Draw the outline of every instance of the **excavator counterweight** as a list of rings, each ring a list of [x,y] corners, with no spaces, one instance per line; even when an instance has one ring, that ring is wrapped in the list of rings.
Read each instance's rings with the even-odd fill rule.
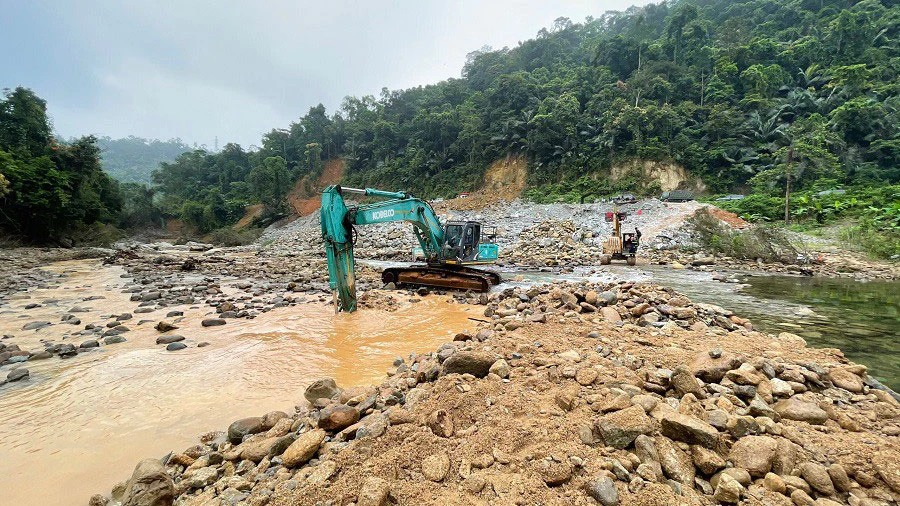
[[[404,192],[390,192],[372,189],[343,188],[336,185],[325,188],[322,196],[321,227],[328,263],[330,287],[334,295],[336,311],[356,311],[355,268],[353,249],[356,238],[355,226],[398,221],[411,223],[427,264],[386,268],[382,275],[383,282],[398,285],[420,285],[459,290],[488,291],[491,286],[501,283],[500,276],[492,272],[473,268],[467,266],[496,262],[498,249],[494,243],[481,243],[482,225],[477,222],[450,222],[443,226],[431,206],[425,201]],[[388,200],[347,208],[343,198],[344,193],[383,198]]]

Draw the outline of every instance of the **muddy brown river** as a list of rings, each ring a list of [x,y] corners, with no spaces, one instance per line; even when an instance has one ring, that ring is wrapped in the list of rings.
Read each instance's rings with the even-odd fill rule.
[[[113,485],[129,476],[137,460],[183,449],[197,442],[198,435],[211,430],[223,430],[232,420],[276,410],[292,412],[308,382],[323,376],[334,377],[340,386],[368,385],[380,381],[396,356],[429,351],[469,326],[477,308],[454,304],[451,299],[430,296],[415,304],[406,304],[396,311],[362,310],[352,314],[334,315],[330,304],[312,303],[275,309],[252,320],[230,320],[226,326],[202,328],[199,320],[213,311],[208,307],[171,307],[185,312],[185,319],[175,333],[186,336],[189,348],[172,353],[154,343],[159,333],[152,327],[164,314],[136,315],[128,323],[127,342],[103,346],[69,359],[54,358],[25,362],[32,375],[28,380],[0,387],[0,500],[1,504],[83,506],[94,493],[107,493]],[[125,284],[123,268],[102,266],[95,260],[54,263],[46,269],[68,275],[57,288],[29,290],[29,299],[13,299],[0,307],[0,334],[12,334],[12,342],[27,350],[43,350],[42,338],[61,342],[64,333],[73,333],[88,323],[104,324],[110,315],[133,311],[137,305],[119,290]],[[75,314],[83,321],[80,326],[56,324],[72,306],[83,306],[89,311]],[[22,331],[24,323],[44,319],[55,324],[37,331]],[[25,311],[25,305],[54,299],[58,301]],[[72,336],[62,342],[80,343],[88,337]],[[84,302],[85,297],[101,295],[106,299]],[[191,345],[203,340],[211,344],[203,349]],[[137,326],[142,317],[153,321]]]

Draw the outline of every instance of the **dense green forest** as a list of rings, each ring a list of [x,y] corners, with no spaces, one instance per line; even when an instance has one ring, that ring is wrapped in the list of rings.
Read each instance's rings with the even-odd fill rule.
[[[194,149],[178,139],[163,141],[156,139],[147,139],[133,136],[117,139],[113,139],[107,136],[97,138],[97,144],[101,151],[101,159],[103,170],[119,181],[152,184],[152,172],[158,168],[161,162],[171,162],[181,154]]]
[[[632,159],[670,161],[683,165],[715,192],[736,191],[782,192],[789,177],[795,190],[824,185],[897,183],[900,179],[900,6],[894,1],[681,0],[610,13],[577,24],[563,18],[515,48],[471,52],[459,78],[405,90],[382,90],[381,96],[347,97],[339,110],[329,115],[320,104],[286,129],[275,129],[264,136],[258,153],[246,154],[236,148],[219,155],[191,155],[164,166],[157,181],[168,195],[167,174],[199,173],[213,192],[228,201],[242,193],[230,191],[227,184],[243,181],[252,160],[281,157],[294,177],[317,171],[323,159],[341,155],[348,161],[348,179],[353,183],[414,190],[429,196],[446,196],[477,186],[487,164],[511,152],[525,153],[531,162],[530,183],[546,195],[609,188],[606,176],[611,165]]]
[[[475,50],[468,56],[461,77],[404,90],[383,89],[379,96],[347,97],[335,113],[317,105],[285,129],[272,129],[253,152],[230,143],[220,152],[190,151],[154,172],[149,207],[206,231],[234,223],[247,203],[264,201],[271,216],[277,216],[293,180],[320,173],[325,160],[339,156],[347,161],[346,183],[412,190],[427,197],[446,196],[478,187],[487,164],[510,153],[525,154],[529,162],[530,196],[547,200],[613,190],[609,168],[635,159],[677,163],[705,182],[711,192],[750,192],[770,205],[755,217],[768,220],[788,186],[802,198],[818,190],[840,187],[887,188],[885,218],[871,222],[900,230],[897,190],[900,177],[900,6],[896,0],[677,0],[612,12],[577,23],[564,18],[513,48]],[[829,217],[872,207],[866,203],[846,206]]]
[[[64,244],[71,243],[73,233],[79,229],[83,233],[106,224],[116,224],[122,211],[123,201],[119,185],[100,168],[100,152],[96,138],[89,136],[74,140],[69,143],[57,143],[53,136],[47,114],[46,102],[29,90],[21,87],[14,90],[5,90],[0,103],[0,230],[3,239],[12,236],[45,242],[56,238]]]

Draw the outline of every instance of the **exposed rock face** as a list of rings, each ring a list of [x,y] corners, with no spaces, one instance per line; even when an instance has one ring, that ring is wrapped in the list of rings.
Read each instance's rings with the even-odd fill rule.
[[[173,480],[166,471],[165,467],[156,459],[147,459],[140,462],[136,467],[131,477],[127,482],[122,500],[122,506],[172,506],[175,496],[175,489]]]

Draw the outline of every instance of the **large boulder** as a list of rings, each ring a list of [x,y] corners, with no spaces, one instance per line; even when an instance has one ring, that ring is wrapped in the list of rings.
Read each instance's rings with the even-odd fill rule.
[[[796,398],[790,398],[779,401],[775,404],[774,409],[782,418],[797,421],[803,421],[811,424],[820,425],[825,423],[828,419],[827,413],[814,403],[806,402]]]
[[[240,444],[245,436],[255,434],[266,430],[261,417],[250,417],[235,421],[228,427],[228,435],[229,441],[233,444]]]
[[[461,351],[454,354],[443,362],[443,370],[444,374],[450,374],[454,373],[463,374],[467,373],[480,378],[486,377],[496,359],[492,354],[482,352],[466,351]]]
[[[834,485],[824,465],[812,462],[805,462],[797,466],[803,479],[812,487],[812,489],[825,496],[832,496],[835,492]]]
[[[359,411],[353,407],[343,404],[331,405],[324,408],[320,411],[318,423],[319,428],[332,431],[339,431],[359,421],[360,415]]]
[[[304,393],[304,396],[308,402],[313,403],[318,399],[322,398],[329,399],[333,399],[339,396],[343,392],[336,384],[335,380],[331,378],[324,378],[315,381],[307,387]]]
[[[631,407],[602,416],[596,422],[596,426],[606,445],[621,449],[628,447],[639,435],[652,433],[654,428],[652,419],[646,415],[645,411],[639,406],[631,406]]]
[[[697,444],[711,449],[715,448],[718,442],[718,431],[711,425],[697,418],[672,411],[666,411],[660,418],[661,431],[663,435],[672,439],[690,444]]]
[[[282,461],[285,466],[289,468],[297,467],[309,461],[318,450],[326,435],[325,431],[321,429],[316,429],[307,432],[301,435],[286,449],[282,455]]]
[[[690,368],[694,375],[706,382],[716,383],[722,380],[727,372],[740,366],[741,360],[736,356],[728,352],[714,353],[709,353],[705,352],[697,355],[691,365]]]
[[[763,436],[747,436],[740,439],[732,446],[729,457],[735,467],[746,469],[752,477],[764,477],[772,468],[778,449],[778,445],[777,441],[769,437]]]
[[[846,368],[835,368],[828,372],[828,377],[834,385],[854,393],[861,393],[863,390],[863,379],[858,375]]]
[[[145,459],[137,465],[131,477],[127,482],[122,500],[122,506],[172,506],[175,496],[175,490],[174,483],[162,463],[154,459]]]

